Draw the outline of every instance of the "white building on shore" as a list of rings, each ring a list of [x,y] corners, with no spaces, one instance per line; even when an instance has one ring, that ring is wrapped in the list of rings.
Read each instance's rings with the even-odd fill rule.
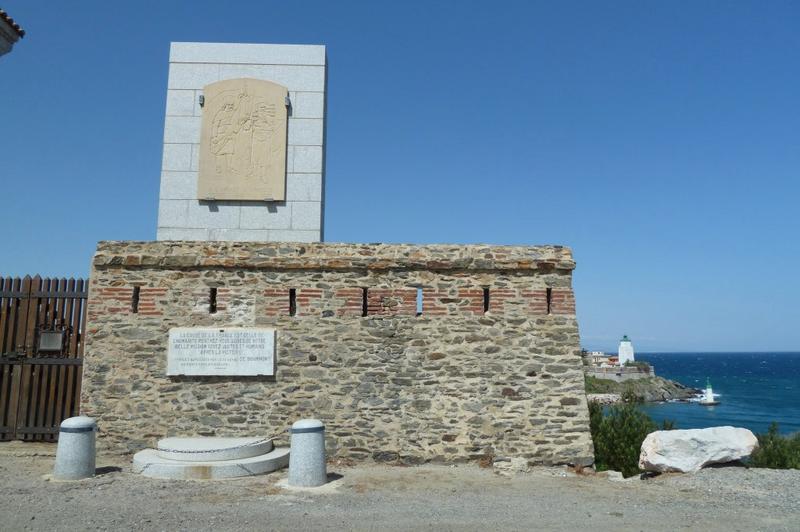
[[[628,362],[634,362],[634,349],[632,345],[631,340],[625,334],[619,343],[618,352],[618,365],[623,366]]]

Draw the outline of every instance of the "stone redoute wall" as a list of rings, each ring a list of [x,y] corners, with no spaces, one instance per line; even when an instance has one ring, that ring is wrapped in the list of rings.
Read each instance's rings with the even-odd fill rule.
[[[100,446],[117,451],[136,451],[165,436],[220,435],[285,435],[290,423],[304,417],[320,418],[326,426],[330,457],[454,461],[492,457],[527,457],[531,463],[592,463],[592,451],[571,280],[574,264],[570,250],[559,246],[511,247],[472,245],[374,245],[214,242],[101,242],[94,257],[91,278],[82,398],[83,412],[98,419]],[[259,326],[277,329],[276,377],[166,377],[166,353],[169,328],[195,326]],[[216,312],[210,313],[210,289],[216,288]],[[296,293],[296,311],[290,316],[290,288]],[[131,298],[138,285],[138,312],[132,312]],[[416,311],[419,292],[422,296],[421,315]]]

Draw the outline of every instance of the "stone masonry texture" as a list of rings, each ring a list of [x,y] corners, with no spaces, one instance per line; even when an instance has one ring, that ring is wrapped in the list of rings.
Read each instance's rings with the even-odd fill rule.
[[[287,443],[287,427],[300,418],[317,418],[325,423],[329,457],[405,462],[482,460],[521,456],[533,464],[590,464],[593,457],[571,280],[574,264],[570,250],[559,246],[513,247],[479,245],[415,245],[219,242],[100,242],[92,262],[82,397],[83,413],[98,419],[100,447],[115,452],[130,452],[154,445],[159,438],[170,436],[278,436],[277,443]],[[277,331],[275,377],[166,377],[168,329],[170,327],[274,327]],[[138,310],[133,312],[132,296],[138,285]],[[216,289],[216,308],[211,312],[211,287]]]

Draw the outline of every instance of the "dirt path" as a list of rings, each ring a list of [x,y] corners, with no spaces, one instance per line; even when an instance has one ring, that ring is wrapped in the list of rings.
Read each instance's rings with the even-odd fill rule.
[[[672,530],[684,528],[711,530],[800,530],[800,471],[779,471],[732,468],[707,469],[696,475],[669,475],[643,481],[610,482],[601,476],[578,476],[558,468],[542,468],[507,479],[475,466],[442,466],[398,467],[384,466],[330,467],[329,471],[341,476],[317,491],[297,491],[282,487],[286,472],[232,481],[169,481],[148,479],[130,473],[129,464],[116,458],[98,460],[103,474],[85,481],[66,483],[48,481],[42,478],[52,470],[52,456],[9,456],[0,454],[0,473],[4,482],[0,496],[0,530],[483,530]]]

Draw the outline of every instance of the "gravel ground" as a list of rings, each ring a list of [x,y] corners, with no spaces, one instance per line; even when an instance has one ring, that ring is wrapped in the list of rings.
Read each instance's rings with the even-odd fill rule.
[[[99,458],[100,476],[79,482],[56,482],[45,479],[53,464],[53,456],[22,456],[0,450],[0,474],[3,481],[0,497],[0,530],[438,530],[673,530],[682,528],[712,530],[800,530],[800,471],[750,470],[739,467],[706,469],[695,475],[663,475],[645,480],[610,481],[603,475],[578,475],[561,468],[542,468],[507,478],[473,465],[405,467],[366,465],[352,467],[329,465],[332,481],[321,489],[301,491],[285,488],[286,470],[271,475],[226,481],[173,481],[146,479],[130,472],[129,462],[118,458]]]

